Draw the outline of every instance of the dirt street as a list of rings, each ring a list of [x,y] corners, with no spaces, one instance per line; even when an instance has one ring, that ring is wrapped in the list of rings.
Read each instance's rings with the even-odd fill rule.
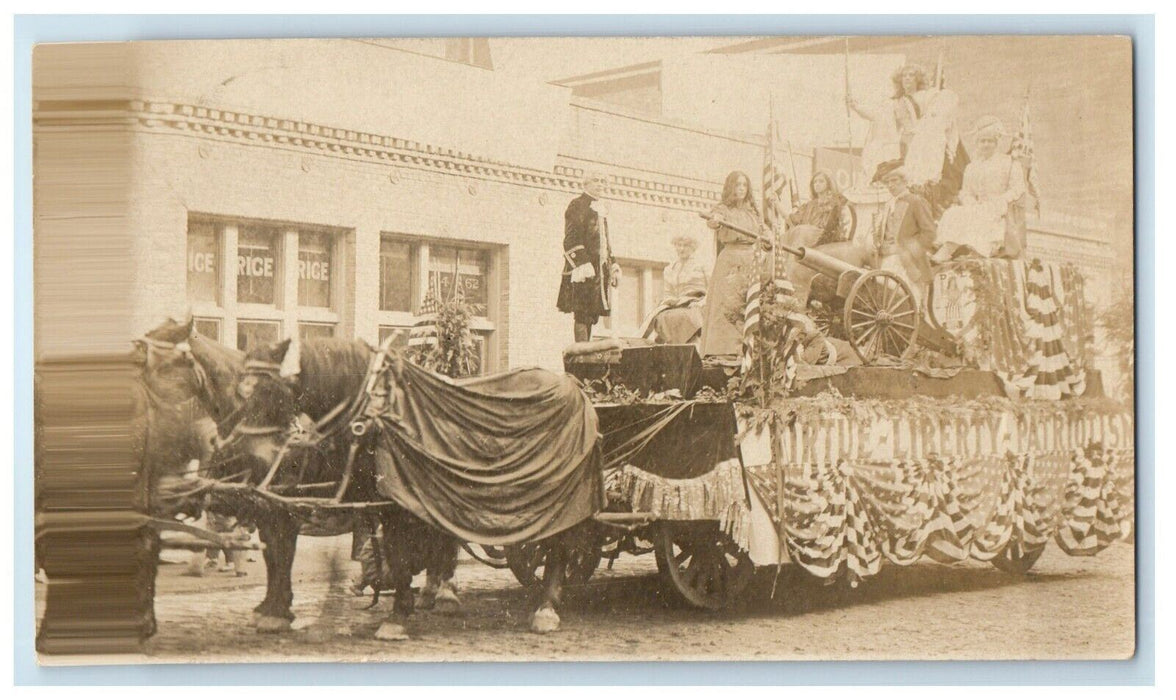
[[[1093,558],[1071,558],[1051,545],[1030,575],[1016,578],[979,563],[949,567],[931,563],[905,568],[892,566],[855,589],[824,585],[794,568],[784,570],[777,581],[775,569],[762,570],[736,608],[717,613],[681,608],[664,600],[652,556],[622,558],[611,572],[602,567],[587,585],[566,591],[561,632],[546,636],[531,634],[527,627],[530,597],[508,573],[465,559],[456,572],[465,611],[457,617],[419,611],[412,624],[411,642],[379,642],[372,635],[392,607],[387,597],[373,610],[363,610],[370,600],[349,595],[345,585],[357,566],[349,560],[349,538],[301,539],[295,567],[295,629],[282,635],[259,635],[250,624],[250,610],[264,596],[264,567],[258,554],[245,577],[211,571],[203,578],[185,576],[186,565],[161,565],[156,603],[160,631],[149,643],[148,653],[157,661],[576,660],[672,660],[1126,658],[1134,652],[1133,547],[1121,543]]]

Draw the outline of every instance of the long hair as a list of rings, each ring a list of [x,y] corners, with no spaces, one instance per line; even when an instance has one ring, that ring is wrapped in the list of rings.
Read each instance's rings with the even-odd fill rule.
[[[828,170],[816,170],[810,179],[810,193],[813,199],[817,199],[818,195],[815,189],[815,182],[818,177],[824,177],[827,183],[826,194],[827,197],[839,197],[841,193],[838,187],[835,179]]]
[[[927,88],[929,82],[925,70],[920,66],[916,64],[906,64],[893,73],[891,78],[895,88],[894,99],[898,99],[904,96],[905,92],[902,85],[902,75],[909,70],[915,72],[916,84],[916,91],[920,91]]]
[[[758,216],[759,212],[752,194],[751,180],[743,171],[732,171],[727,177],[724,183],[722,194],[722,203],[731,208],[737,208],[743,206],[747,206]],[[735,198],[735,189],[740,177],[747,182],[747,192],[745,198],[741,201]]]

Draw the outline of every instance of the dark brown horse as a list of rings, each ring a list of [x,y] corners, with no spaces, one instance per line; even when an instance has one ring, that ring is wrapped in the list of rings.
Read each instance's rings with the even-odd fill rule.
[[[331,341],[309,343],[297,350],[298,362],[291,362],[289,340],[252,352],[247,360],[247,368],[253,373],[246,403],[225,455],[229,459],[247,458],[251,465],[250,483],[260,484],[268,479],[269,489],[279,495],[326,495],[308,493],[314,484],[324,484],[327,492],[339,488],[353,446],[355,456],[342,502],[384,502],[375,485],[375,431],[356,437],[343,425],[337,429],[326,420],[328,439],[312,440],[321,456],[318,460],[288,459],[284,455],[298,452],[284,449],[302,414],[317,422],[336,411],[342,401],[354,398],[361,392],[373,351],[365,342]],[[407,639],[404,625],[414,606],[411,584],[413,576],[428,567],[453,561],[458,543],[449,535],[436,530],[398,506],[382,505],[377,512],[384,535],[380,549],[386,584],[396,591],[392,617],[377,631],[377,638],[392,640]],[[544,597],[532,620],[532,629],[541,632],[555,631],[560,623],[554,609],[563,585],[564,547],[553,546],[547,562]],[[297,376],[280,377],[279,367],[298,366]],[[555,537],[563,539],[578,536],[583,528],[573,528]]]

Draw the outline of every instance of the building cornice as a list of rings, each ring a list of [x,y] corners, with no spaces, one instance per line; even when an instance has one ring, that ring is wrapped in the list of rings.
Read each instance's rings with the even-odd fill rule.
[[[560,192],[579,192],[583,168],[558,163],[550,172],[495,161],[449,148],[405,139],[283,118],[170,101],[150,100],[106,101],[98,111],[88,104],[58,101],[36,105],[34,120],[39,127],[123,124],[158,132],[170,132],[247,145],[287,149],[322,156],[332,156],[387,165],[396,169],[418,170]],[[709,210],[720,197],[720,188],[709,188],[616,173],[607,191],[612,198],[648,205],[693,211]],[[625,164],[609,165],[623,171]]]

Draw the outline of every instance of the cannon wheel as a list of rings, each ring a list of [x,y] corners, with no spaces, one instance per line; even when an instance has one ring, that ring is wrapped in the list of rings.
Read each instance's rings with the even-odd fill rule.
[[[896,274],[882,270],[870,270],[864,272],[853,284],[845,298],[843,316],[843,324],[849,344],[865,364],[871,364],[882,356],[905,357],[915,349],[919,324],[919,303],[910,285]]]
[[[656,563],[664,582],[668,583],[681,599],[692,606],[707,609],[719,609],[728,605],[738,597],[753,579],[754,567],[747,553],[740,550],[728,536],[719,529],[717,522],[712,521],[690,522],[663,522],[656,529],[654,536]]]
[[[507,564],[518,582],[525,587],[529,587],[542,584],[546,560],[552,545],[546,542],[539,542],[506,547],[505,555]],[[566,582],[570,585],[582,584],[588,581],[599,564],[602,557],[599,545],[585,548],[576,548],[570,552],[566,573]]]
[[[1044,551],[1045,546],[1029,551],[1014,552],[1014,548],[1010,546],[1005,548],[1001,553],[991,560],[991,564],[996,568],[1006,573],[1017,575],[1024,575],[1033,567]]]

